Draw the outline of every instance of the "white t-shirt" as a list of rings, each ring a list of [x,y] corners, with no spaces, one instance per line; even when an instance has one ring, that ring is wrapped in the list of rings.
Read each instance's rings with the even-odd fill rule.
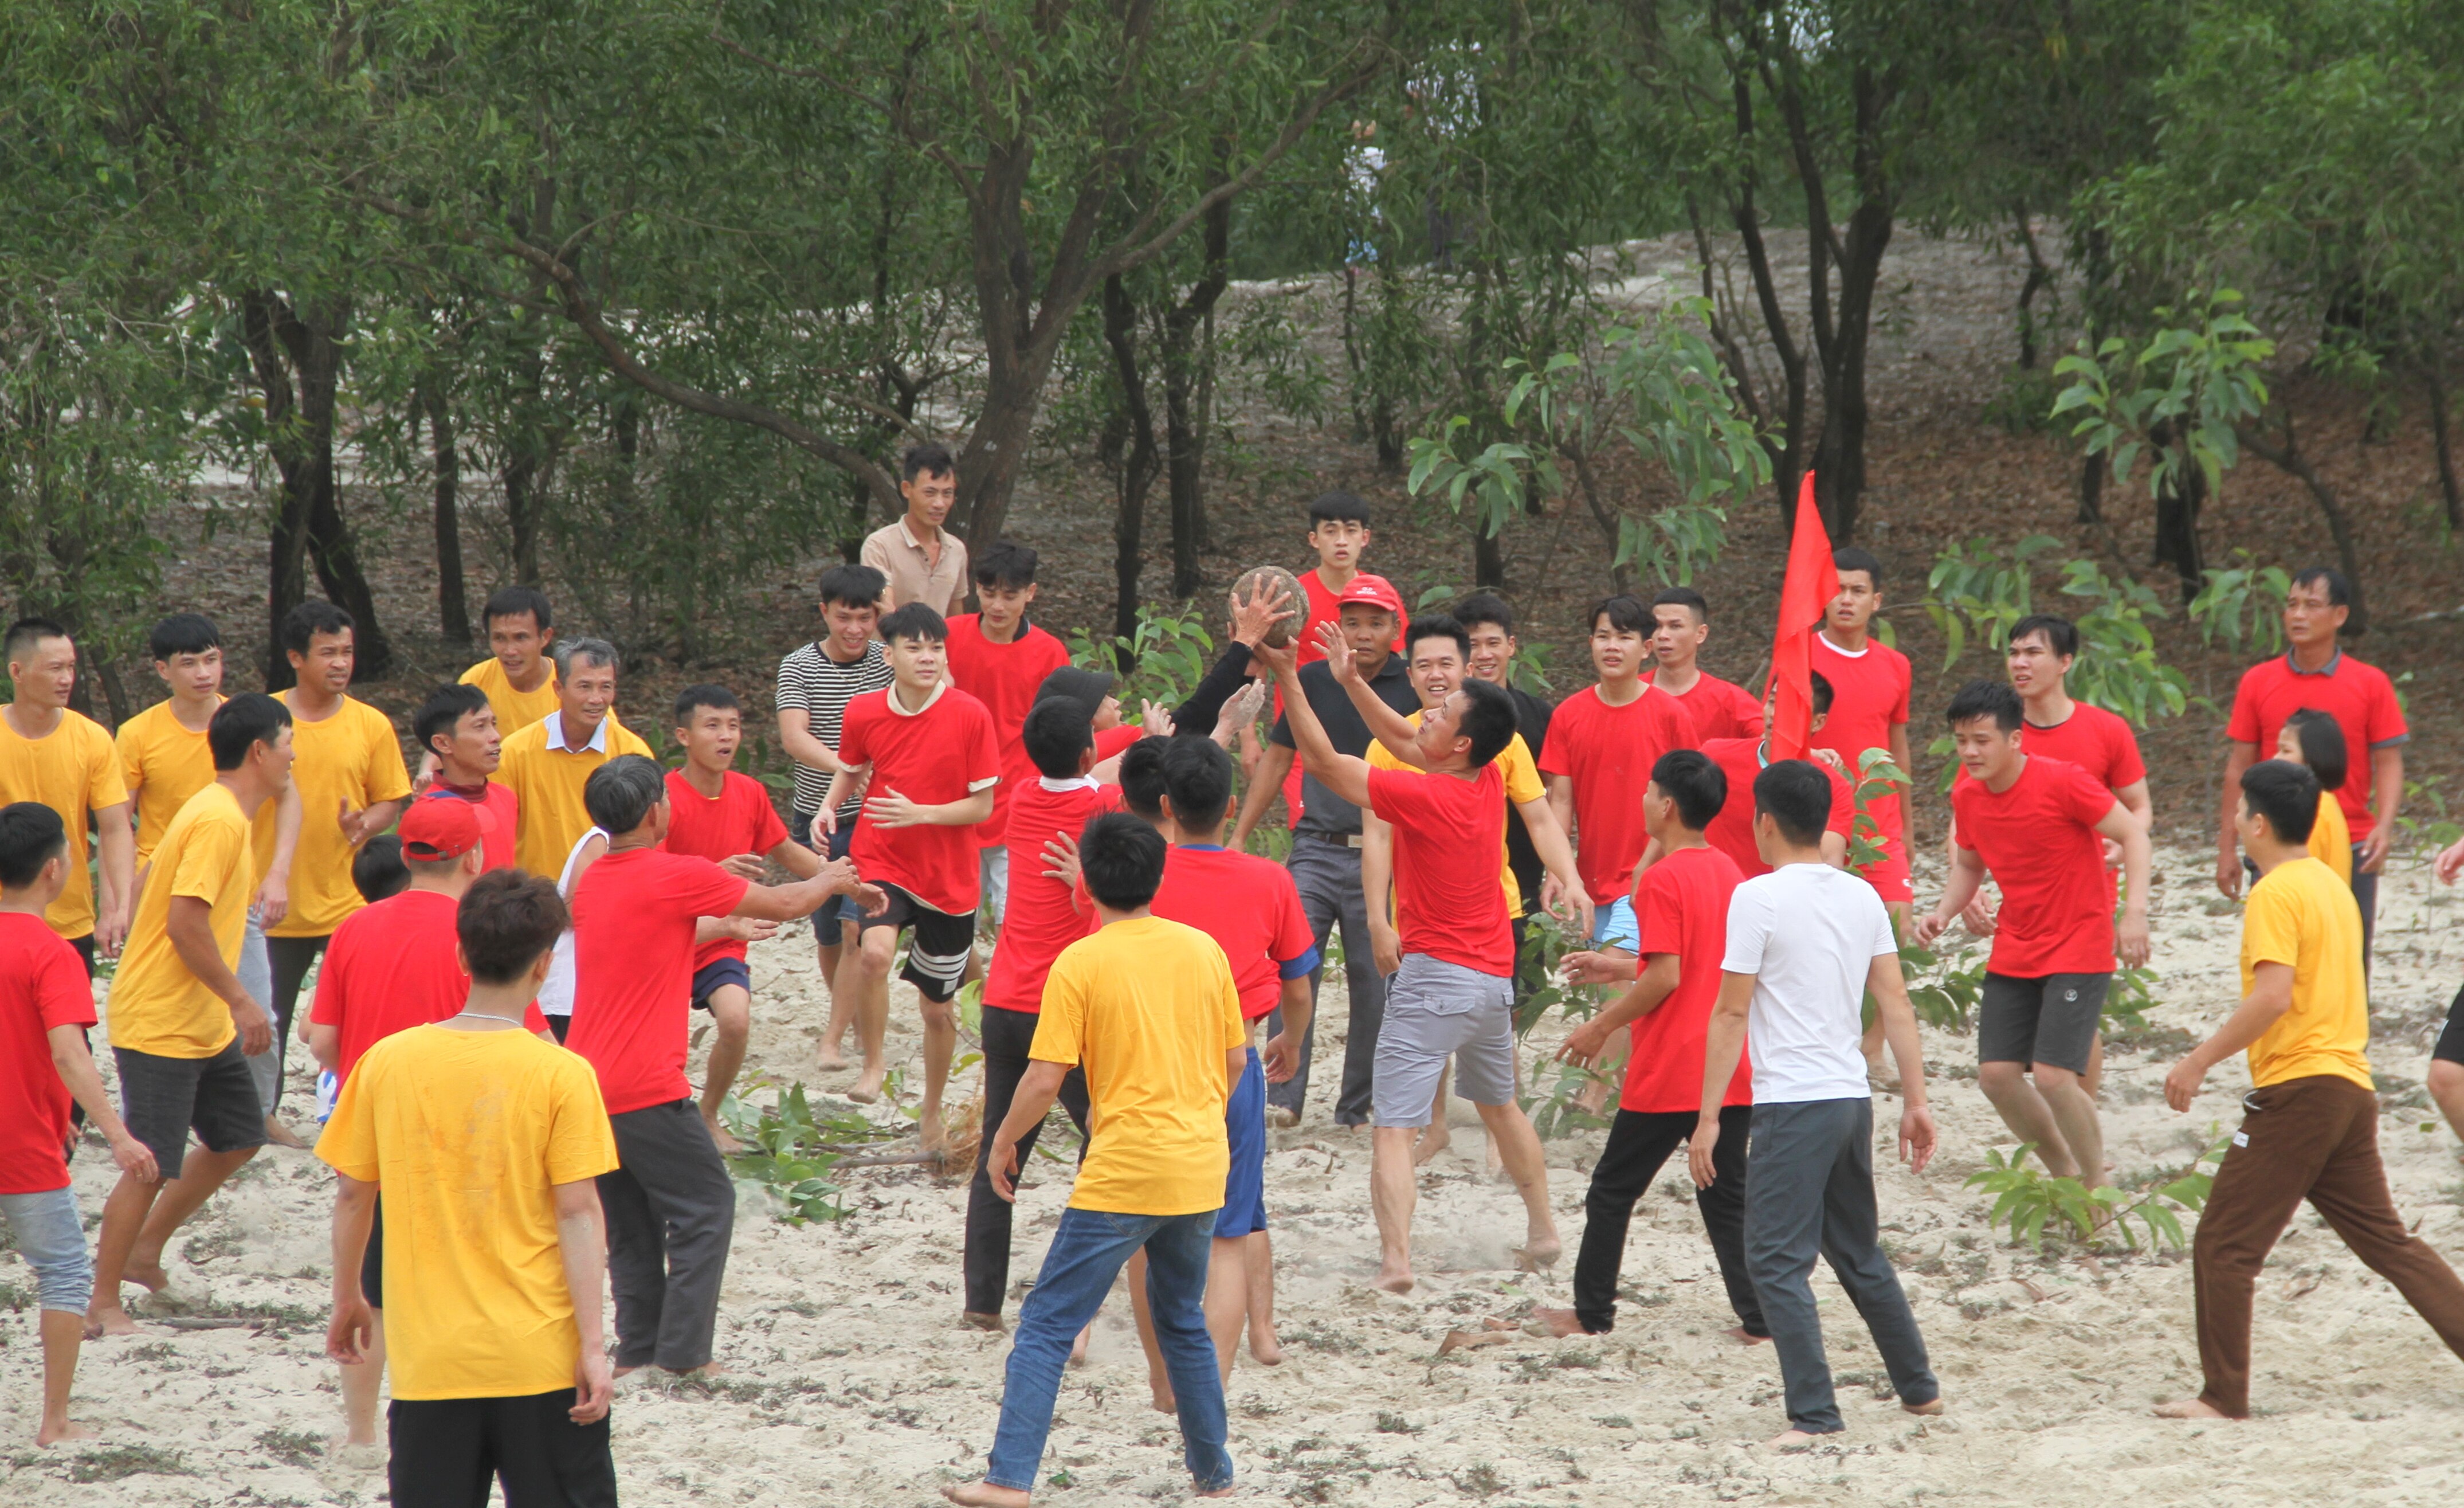
[[[1872,958],[1898,951],[1888,914],[1875,889],[1867,881],[1824,863],[1801,861],[1742,882],[1730,896],[1724,972],[1756,975],[1749,1021],[1754,1101],[1758,1104],[1868,1098],[1870,1091],[1860,1043],[1862,998]]]
[[[576,985],[575,937],[569,927],[561,933],[553,948],[550,970],[538,997],[538,1005],[543,1015],[568,1017],[572,1014]],[[559,893],[569,900],[575,880],[575,871],[582,853],[595,839],[605,841],[609,834],[594,825],[577,842],[569,853],[559,880]]]

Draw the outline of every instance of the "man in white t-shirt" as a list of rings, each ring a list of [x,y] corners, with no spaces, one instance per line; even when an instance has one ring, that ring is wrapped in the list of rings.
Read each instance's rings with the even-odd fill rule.
[[[1941,1412],[1940,1391],[1909,1304],[1880,1243],[1872,1164],[1873,1109],[1860,1040],[1861,999],[1870,990],[1904,1092],[1899,1137],[1902,1159],[1920,1171],[1935,1150],[1917,1025],[1907,998],[1890,919],[1873,886],[1826,863],[1820,847],[1832,806],[1831,777],[1811,763],[1793,760],[1770,764],[1754,781],[1756,843],[1771,873],[1744,882],[1731,894],[1721,991],[1707,1032],[1703,1109],[1690,1143],[1691,1173],[1699,1187],[1713,1184],[1722,1102],[1749,1033],[1752,1042],[1753,1108],[1746,1177],[1745,1255],[1781,1366],[1790,1429],[1769,1443],[1792,1451],[1845,1428],[1836,1401],[1810,1278],[1817,1253],[1825,1256],[1869,1329],[1904,1410],[1922,1415]]]

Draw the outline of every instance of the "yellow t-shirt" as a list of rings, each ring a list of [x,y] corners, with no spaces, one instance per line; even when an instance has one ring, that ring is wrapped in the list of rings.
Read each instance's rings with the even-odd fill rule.
[[[408,796],[410,785],[400,743],[389,718],[369,704],[346,696],[334,715],[313,723],[294,718],[292,780],[301,802],[302,819],[290,875],[290,904],[283,920],[268,930],[268,937],[326,937],[365,903],[350,878],[355,851],[342,835],[338,814],[344,802],[354,810]],[[268,802],[254,820],[259,867],[270,864],[274,850],[277,803]]]
[[[424,1024],[379,1041],[356,1065],[316,1146],[319,1157],[342,1174],[382,1186],[386,1341],[394,1397],[419,1400],[534,1395],[572,1387],[581,1341],[562,1264],[553,1187],[594,1178],[618,1166],[617,1151],[594,1072],[585,1060],[517,1028],[464,1031]]]
[[[1546,788],[1527,743],[1517,732],[1495,761],[1503,775],[1507,801],[1515,806],[1546,797]],[[1508,863],[1508,852],[1501,845],[1501,876],[1509,920],[1525,915],[1519,886]],[[1373,767],[1393,770],[1410,768],[1373,738],[1366,759]],[[1416,711],[1407,719],[1416,728],[1419,725],[1421,714]]]
[[[559,711],[561,704],[552,663],[547,677],[538,689],[526,692],[514,688],[500,662],[493,656],[470,667],[459,678],[460,683],[476,686],[484,692],[496,717],[500,736],[509,737]]]
[[[237,1035],[227,1003],[199,981],[179,957],[166,932],[172,897],[200,898],[209,904],[212,935],[225,965],[236,969],[254,876],[250,826],[231,790],[213,783],[190,798],[173,817],[154,855],[155,872],[143,887],[105,1008],[105,1022],[112,1046],[165,1057],[198,1058],[215,1055]]]
[[[2285,964],[2294,967],[2293,1007],[2247,1050],[2255,1087],[2322,1074],[2344,1077],[2365,1088],[2375,1089],[2365,1053],[2369,1031],[2361,916],[2350,887],[2317,858],[2306,856],[2280,864],[2253,886],[2246,910],[2240,963],[2243,993],[2251,991],[2258,963]]]
[[[22,736],[0,715],[0,804],[28,801],[48,806],[60,815],[67,830],[69,858],[66,887],[45,913],[45,923],[62,939],[83,938],[95,931],[95,899],[89,869],[88,814],[129,800],[110,734],[94,721],[65,708],[59,724],[49,735],[32,741]]]
[[[2336,792],[2321,790],[2317,818],[2307,844],[2308,854],[2328,865],[2349,886],[2352,871],[2351,842],[2348,825]]]
[[[214,782],[215,773],[207,731],[185,728],[176,717],[168,700],[153,705],[121,724],[114,742],[127,788],[134,792],[136,828],[136,867],[142,873],[172,818],[192,795]]]
[[[561,734],[561,719],[545,719],[503,739],[495,780],[515,791],[518,799],[517,859],[520,867],[536,875],[559,876],[574,846],[593,825],[583,801],[588,776],[610,759],[625,754],[651,755],[648,743],[622,724],[611,711],[603,722],[604,749],[550,747],[549,733]]]
[[[1092,1105],[1089,1146],[1068,1202],[1072,1209],[1165,1217],[1220,1208],[1228,1171],[1226,1052],[1248,1041],[1233,974],[1221,947],[1203,931],[1150,916],[1109,924],[1060,952],[1047,976],[1030,1055],[1037,1060],[1083,1066]]]

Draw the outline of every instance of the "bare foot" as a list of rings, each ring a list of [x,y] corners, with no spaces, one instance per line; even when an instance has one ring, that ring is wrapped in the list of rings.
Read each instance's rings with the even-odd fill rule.
[[[1753,1335],[1741,1325],[1728,1328],[1725,1334],[1741,1344],[1749,1346],[1770,1342],[1771,1337]],[[1939,1411],[1938,1404],[1932,1411]]]
[[[1001,1487],[980,1480],[976,1482],[947,1487],[942,1490],[942,1496],[948,1500],[966,1508],[1027,1508],[1031,1501],[1029,1492]]]
[[[63,1418],[55,1423],[47,1420],[39,1427],[35,1438],[38,1447],[47,1447],[66,1441],[93,1438],[95,1430]]]
[[[949,1136],[938,1108],[921,1114],[917,1122],[919,1142],[922,1149],[929,1152],[941,1152],[949,1146]]]
[[[1278,1105],[1268,1107],[1267,1121],[1270,1128],[1279,1129],[1289,1129],[1299,1124],[1300,1115],[1291,1108]],[[2460,1156],[2458,1161],[2464,1161],[2464,1156]]]
[[[1424,1166],[1450,1145],[1451,1138],[1449,1130],[1441,1123],[1434,1123],[1423,1130],[1414,1146],[1414,1163],[1416,1166]]]
[[[306,1149],[308,1144],[278,1119],[269,1116],[264,1119],[264,1134],[270,1143],[293,1149]]]
[[[1393,1269],[1382,1266],[1375,1285],[1385,1291],[1399,1295],[1408,1295],[1416,1285],[1416,1277],[1409,1269]]]
[[[1271,1326],[1262,1326],[1253,1320],[1248,1326],[1249,1351],[1254,1360],[1263,1365],[1271,1367],[1283,1364],[1286,1357]]]
[[[2227,1420],[2231,1417],[2208,1403],[2202,1398],[2195,1397],[2157,1404],[2152,1411],[2160,1418],[2189,1420]]]
[[[1777,1452],[1792,1453],[1806,1451],[1817,1442],[1820,1436],[1793,1429],[1777,1435],[1766,1442],[1768,1448]]]
[[[641,1365],[624,1365],[620,1364],[613,1367],[611,1371],[611,1377],[615,1380],[621,1380],[641,1370]]]
[[[1177,1400],[1168,1379],[1151,1380],[1152,1405],[1155,1411],[1167,1414],[1177,1414]]]
[[[860,1104],[872,1104],[880,1099],[886,1072],[867,1070],[845,1093],[847,1099]]]
[[[726,1375],[726,1369],[715,1361],[694,1367],[676,1371],[672,1375],[708,1379]]]
[[[121,1306],[113,1304],[108,1306],[94,1306],[89,1309],[85,1330],[86,1339],[93,1340],[112,1336],[130,1336],[140,1333],[136,1324]]]
[[[1193,1488],[1193,1496],[1202,1498],[1221,1498],[1232,1496],[1233,1488],[1229,1485],[1216,1489]]]
[[[744,1150],[743,1144],[727,1131],[715,1117],[705,1115],[703,1119],[716,1148],[722,1156],[732,1156],[739,1154]]]
[[[1524,1246],[1515,1250],[1513,1254],[1520,1269],[1529,1272],[1537,1272],[1553,1266],[1562,1255],[1562,1243],[1554,1231],[1529,1236]]]
[[[1530,1322],[1541,1333],[1553,1338],[1568,1338],[1588,1333],[1572,1308],[1542,1308],[1534,1311]]]
[[[1005,1324],[1001,1315],[962,1310],[961,1320],[962,1327],[973,1328],[997,1334],[1005,1332]]]
[[[1586,1115],[1597,1117],[1605,1106],[1610,1084],[1603,1080],[1593,1080],[1578,1094],[1575,1100],[1576,1107]]]
[[[844,1055],[840,1047],[836,1045],[824,1045],[818,1049],[815,1063],[815,1071],[823,1073],[845,1072],[856,1066]]]
[[[1073,1366],[1084,1366],[1087,1362],[1091,1334],[1091,1320],[1087,1326],[1083,1327],[1074,1341],[1069,1358],[1069,1364]]]
[[[124,1263],[122,1270],[123,1281],[136,1283],[153,1293],[159,1293],[168,1285],[167,1275],[161,1265],[159,1253],[154,1259],[140,1259],[133,1256]]]
[[[339,1442],[330,1459],[343,1468],[363,1472],[382,1471],[388,1465],[388,1448],[384,1442],[371,1440],[367,1442]]]

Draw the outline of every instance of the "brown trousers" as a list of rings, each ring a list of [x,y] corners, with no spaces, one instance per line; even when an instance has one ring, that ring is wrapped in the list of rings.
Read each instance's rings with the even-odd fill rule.
[[[2305,1197],[2364,1264],[2389,1280],[2453,1350],[2464,1357],[2464,1282],[2432,1249],[2409,1232],[2392,1203],[2377,1145],[2378,1100],[2375,1094],[2340,1076],[2317,1076],[2279,1082],[2250,1092],[2240,1134],[2222,1163],[2193,1241],[2197,1329],[2205,1380],[2201,1399],[2231,1417],[2247,1418],[2253,1291],[2264,1260]]]

